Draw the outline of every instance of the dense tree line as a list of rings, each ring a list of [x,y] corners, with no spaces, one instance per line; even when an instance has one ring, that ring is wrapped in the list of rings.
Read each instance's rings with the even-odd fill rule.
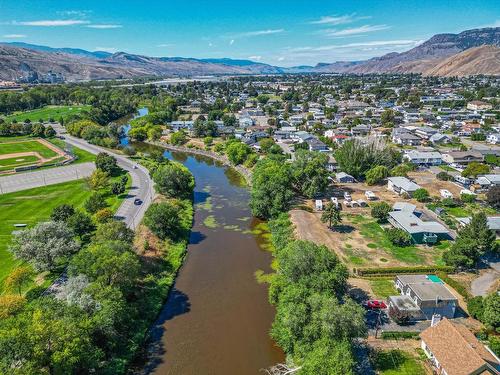
[[[109,374],[123,374],[145,339],[148,329],[162,305],[183,257],[192,220],[192,179],[180,165],[164,161],[151,160],[147,163],[153,170],[170,172],[174,164],[178,173],[172,173],[166,194],[176,194],[177,198],[170,198],[153,204],[146,213],[144,222],[159,239],[159,262],[153,262],[142,256],[141,251],[150,251],[145,241],[140,247],[133,232],[122,223],[111,218],[103,222],[69,205],[60,205],[53,210],[50,222],[42,223],[15,236],[10,250],[38,271],[54,270],[59,271],[66,266],[68,278],[56,292],[43,296],[39,295],[43,288],[36,288],[23,295],[23,287],[35,277],[30,267],[20,267],[9,276],[6,283],[7,294],[0,299],[0,373],[39,374],[81,374],[86,373]],[[105,153],[97,156],[98,175],[94,179],[101,180],[117,173],[116,160]]]
[[[272,278],[269,292],[270,300],[276,307],[277,312],[270,334],[283,349],[296,367],[300,369],[297,373],[302,375],[331,374],[353,374],[355,362],[352,349],[354,339],[365,336],[366,332],[363,308],[346,296],[348,271],[339,259],[325,246],[319,246],[311,242],[294,240],[291,225],[287,214],[282,214],[269,223],[271,230],[277,267],[277,271]]]

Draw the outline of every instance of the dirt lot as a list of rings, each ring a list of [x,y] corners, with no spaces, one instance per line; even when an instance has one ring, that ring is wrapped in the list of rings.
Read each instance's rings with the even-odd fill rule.
[[[409,178],[422,187],[429,191],[430,196],[434,196],[441,197],[439,192],[441,189],[445,189],[451,192],[455,198],[460,197],[460,192],[463,188],[449,181],[444,181],[438,180],[434,174],[427,171],[421,172],[412,172],[408,173]]]

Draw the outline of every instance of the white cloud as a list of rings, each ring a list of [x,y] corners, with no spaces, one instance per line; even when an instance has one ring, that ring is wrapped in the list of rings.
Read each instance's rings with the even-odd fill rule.
[[[14,21],[13,23],[17,25],[30,26],[52,27],[63,26],[81,25],[90,23],[89,21],[70,19],[66,19],[68,20],[46,20],[28,21],[18,22]]]
[[[323,24],[331,25],[335,25],[348,24],[359,20],[372,18],[368,16],[358,16],[357,17],[355,13],[347,15],[342,15],[324,16],[317,20],[309,22],[311,23],[309,24],[314,24],[325,25]]]
[[[286,60],[288,66],[307,64],[314,65],[319,62],[351,61],[362,60],[392,52],[402,52],[410,49],[422,43],[422,40],[376,40],[372,41],[330,45],[291,47],[284,48],[279,55],[278,61]]]
[[[244,32],[235,34],[230,37],[233,39],[242,38],[260,36],[265,35],[269,35],[282,33],[286,30],[282,29],[265,29],[267,30],[263,30]]]
[[[248,59],[253,60],[255,60],[260,61],[262,58],[262,56],[258,55],[252,55],[254,56],[249,56]]]
[[[233,45],[235,41],[234,39],[231,39],[229,43],[231,45]]]
[[[115,53],[119,50],[117,48],[111,47],[95,47],[95,50],[98,51],[102,51],[111,53]]]
[[[97,29],[111,29],[122,28],[122,25],[118,24],[90,24],[85,27]]]
[[[168,43],[165,43],[157,45],[158,48],[163,48],[172,47],[175,45],[173,44]]]
[[[390,28],[390,26],[382,24],[384,25],[365,25],[357,27],[342,29],[343,30],[329,29],[323,30],[323,34],[329,37],[344,36],[350,36],[354,35],[370,33],[383,30],[386,30]]]
[[[58,15],[69,16],[85,17],[91,13],[93,12],[90,10],[65,10],[63,11],[58,11],[56,12]]]
[[[21,38],[25,38],[27,36],[23,34],[6,34],[1,36],[4,38],[11,39]]]

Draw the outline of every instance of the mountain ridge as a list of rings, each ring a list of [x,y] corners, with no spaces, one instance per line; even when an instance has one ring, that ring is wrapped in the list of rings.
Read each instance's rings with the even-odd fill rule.
[[[462,55],[465,51],[485,46],[500,47],[500,27],[466,30],[457,34],[447,33],[437,34],[421,44],[407,51],[399,53],[394,52],[362,61],[339,61],[331,63],[319,63],[315,66],[281,67],[246,59],[214,58],[154,57],[124,52],[111,53],[103,51],[88,51],[76,48],[56,48],[19,42],[0,43],[0,79],[7,80],[14,79],[27,72],[35,72],[44,74],[50,71],[62,74],[67,80],[111,79],[144,76],[156,76],[237,75],[298,73],[349,73],[360,74],[383,73],[421,73],[427,75],[451,75],[498,74],[500,60],[496,59],[497,53],[494,48],[480,48],[469,54]],[[488,63],[480,63],[484,59],[488,59]]]

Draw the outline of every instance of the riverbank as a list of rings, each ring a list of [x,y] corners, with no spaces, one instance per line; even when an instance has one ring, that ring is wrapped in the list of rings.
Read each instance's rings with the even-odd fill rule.
[[[275,312],[274,308],[267,302],[267,286],[257,283],[254,275],[257,270],[270,271],[271,255],[264,249],[265,235],[260,232],[261,222],[253,217],[248,206],[249,192],[247,187],[242,184],[241,176],[232,168],[225,167],[223,162],[214,162],[214,158],[196,156],[209,156],[203,153],[181,153],[178,147],[172,153],[167,152],[165,156],[176,161],[181,161],[194,175],[196,184],[194,193],[195,215],[186,257],[164,306],[149,334],[148,362],[140,374],[172,374],[195,375],[205,368],[208,372],[224,375],[234,374],[235,368],[240,375],[255,375],[262,369],[284,361],[283,353],[268,335]]]
[[[252,174],[251,170],[241,165],[235,165],[230,162],[228,158],[224,155],[218,154],[212,151],[197,149],[199,148],[191,148],[183,146],[178,146],[170,144],[164,142],[154,141],[145,141],[145,143],[155,146],[161,147],[170,151],[198,155],[210,158],[220,162],[224,165],[232,168],[242,175],[248,185],[251,186],[252,178]]]

